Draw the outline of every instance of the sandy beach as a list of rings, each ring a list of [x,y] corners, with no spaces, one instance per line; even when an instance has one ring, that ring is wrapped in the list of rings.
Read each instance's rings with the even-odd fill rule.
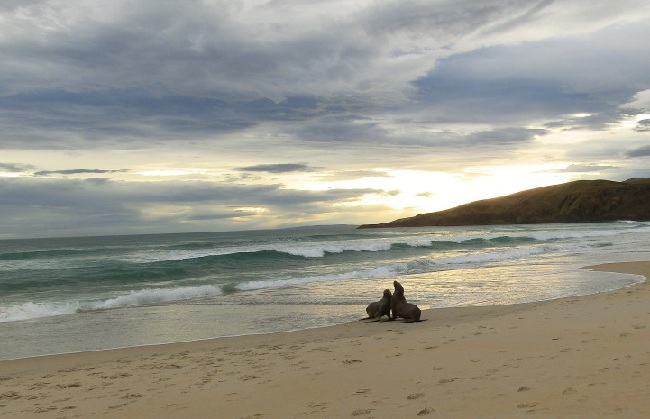
[[[561,418],[650,418],[650,331],[650,290],[648,282],[603,294],[518,305],[425,310],[421,323],[355,321],[347,324],[296,332],[226,338],[204,341],[51,356],[0,362],[0,418],[77,418],[97,417],[112,418],[309,418],[397,418],[420,417],[461,418],[515,418],[531,416]],[[588,268],[650,276],[650,261],[601,265]]]

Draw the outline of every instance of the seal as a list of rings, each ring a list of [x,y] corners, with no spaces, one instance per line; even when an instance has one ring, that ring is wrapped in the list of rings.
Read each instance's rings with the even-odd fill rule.
[[[391,320],[395,320],[399,317],[406,319],[409,322],[420,322],[421,311],[417,305],[408,303],[404,294],[404,287],[396,280],[393,282],[395,290],[390,300],[390,304],[392,313]]]
[[[381,317],[385,315],[390,319],[391,302],[390,304],[392,294],[389,289],[384,289],[382,298],[378,301],[372,303],[367,306],[366,310],[368,317],[361,320],[372,319],[378,319],[375,321],[381,321]]]

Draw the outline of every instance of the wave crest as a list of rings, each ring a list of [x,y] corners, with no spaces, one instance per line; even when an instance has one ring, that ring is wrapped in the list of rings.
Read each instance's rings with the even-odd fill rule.
[[[188,300],[196,298],[218,296],[223,294],[221,288],[211,285],[203,285],[194,287],[158,288],[135,290],[131,291],[127,294],[111,298],[95,301],[48,302],[46,303],[32,302],[6,307],[0,307],[0,322],[9,322],[61,315],[72,314],[79,312],[89,312],[110,309],[150,305]]]

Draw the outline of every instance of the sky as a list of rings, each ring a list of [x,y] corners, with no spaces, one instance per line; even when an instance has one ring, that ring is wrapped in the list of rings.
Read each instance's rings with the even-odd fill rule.
[[[398,1],[386,0],[2,0],[0,10],[0,239],[68,236],[269,229],[308,225],[384,222],[528,189],[582,179],[622,180],[650,175],[650,2],[626,0],[503,1],[445,0]]]

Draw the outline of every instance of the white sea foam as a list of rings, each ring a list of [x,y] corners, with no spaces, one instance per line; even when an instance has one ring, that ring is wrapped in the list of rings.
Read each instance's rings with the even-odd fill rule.
[[[342,253],[346,251],[366,251],[373,252],[390,250],[393,242],[385,240],[358,240],[354,241],[341,242],[305,243],[295,243],[269,246],[268,250],[272,250],[297,256],[310,257],[324,257],[326,253]]]
[[[271,243],[262,245],[238,246],[211,249],[191,250],[161,250],[140,252],[127,259],[131,263],[147,263],[163,261],[174,261],[194,259],[213,256],[219,256],[242,253],[254,253],[264,251],[271,251],[309,258],[322,258],[328,253],[341,253],[347,251],[389,251],[393,243],[400,242],[383,239],[373,240],[336,241],[328,242],[311,242],[289,241]],[[428,245],[432,241],[424,239],[414,240],[414,246]]]
[[[308,258],[321,258],[328,254],[342,253],[347,251],[360,252],[378,252],[391,250],[393,245],[402,244],[415,248],[420,247],[427,247],[438,241],[462,243],[464,241],[475,239],[491,239],[501,237],[504,234],[482,234],[470,233],[453,238],[449,237],[442,237],[438,234],[410,235],[394,236],[390,238],[365,239],[341,241],[319,242],[285,241],[259,245],[226,247],[222,248],[194,250],[158,250],[154,252],[140,252],[127,260],[134,263],[146,263],[162,261],[176,261],[203,258],[213,256],[221,256],[242,253],[254,253],[264,251],[275,251],[281,253]],[[525,236],[525,234],[513,236],[516,237]]]
[[[463,254],[456,256],[451,256],[438,259],[435,259],[434,262],[439,265],[443,265],[465,267],[465,265],[477,265],[494,262],[502,262],[510,260],[522,260],[528,257],[542,253],[545,251],[545,247],[535,246],[537,247],[518,248],[501,251],[482,253],[477,253]]]
[[[350,271],[344,273],[274,280],[252,281],[239,284],[235,287],[241,291],[302,285],[312,283],[350,280],[357,279],[376,279],[391,278],[403,275],[416,274],[444,270],[475,267],[489,263],[511,260],[524,260],[528,257],[544,252],[543,247],[533,247],[483,253],[464,254],[436,259],[426,258],[420,258],[406,262],[393,263],[378,267],[369,269]]]
[[[22,304],[6,307],[0,307],[0,322],[8,322],[26,320],[45,317],[75,313],[79,308],[79,302],[59,303],[38,303],[28,302]]]
[[[82,310],[94,310],[136,306],[187,300],[202,297],[217,296],[222,294],[221,288],[210,285],[202,285],[204,286],[171,288],[162,288],[144,289],[136,291],[131,291],[127,294],[99,302],[90,304],[82,307]]]
[[[450,242],[461,243],[471,240],[489,240],[501,237],[524,238],[528,237],[539,241],[547,241],[577,238],[583,238],[615,235],[631,228],[625,223],[625,227],[609,230],[570,230],[538,229],[517,230],[501,228],[495,228],[492,232],[480,231],[456,232],[451,236],[438,233],[411,233],[397,234],[390,237],[351,240],[331,241],[279,241],[270,243],[194,250],[154,250],[138,252],[126,260],[135,263],[147,263],[163,261],[175,261],[195,259],[213,256],[221,256],[242,253],[253,253],[265,251],[275,251],[281,253],[308,258],[322,258],[328,253],[333,254],[342,253],[347,251],[362,252],[374,252],[389,251],[393,245],[402,244],[412,247],[427,247],[440,242]]]
[[[92,301],[80,301],[36,303],[32,302],[6,307],[0,307],[0,322],[9,322],[61,315],[125,307],[131,307],[188,300],[196,298],[222,295],[222,290],[218,287],[210,285],[204,285],[195,287],[163,288],[146,289],[131,291],[127,294],[102,300]]]
[[[263,281],[251,281],[239,284],[235,287],[242,291],[272,288],[281,288],[281,287],[302,285],[310,283],[341,281],[365,278],[363,279],[372,278],[379,279],[384,278],[388,278],[404,274],[408,272],[408,263],[397,263],[371,269],[346,272],[344,273],[286,279]]]

